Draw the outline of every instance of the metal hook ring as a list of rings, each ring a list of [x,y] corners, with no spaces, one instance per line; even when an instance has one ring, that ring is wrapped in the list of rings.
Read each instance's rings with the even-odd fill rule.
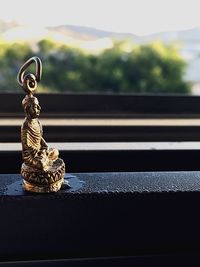
[[[36,90],[37,86],[36,76],[33,74],[26,74],[24,78],[22,86],[25,92],[29,94],[29,95],[31,94]]]
[[[32,93],[36,90],[37,84],[38,83],[40,82],[42,74],[42,64],[41,60],[37,57],[36,56],[27,60],[20,69],[17,76],[17,80],[20,85],[21,86],[22,86],[26,93]],[[29,74],[25,75],[25,72],[27,69],[32,63],[35,63],[35,75],[31,74]],[[28,79],[30,75],[31,75],[35,77],[35,82],[33,86],[31,86],[30,81],[29,79]]]

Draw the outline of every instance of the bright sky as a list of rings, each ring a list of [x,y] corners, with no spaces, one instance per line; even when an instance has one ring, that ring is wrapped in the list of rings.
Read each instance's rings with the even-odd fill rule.
[[[65,24],[88,26],[105,30],[119,32],[130,32],[140,35],[149,34],[155,32],[187,29],[200,26],[200,0],[31,0],[0,0],[0,19],[9,20],[15,20],[21,23],[44,26],[51,26]]]

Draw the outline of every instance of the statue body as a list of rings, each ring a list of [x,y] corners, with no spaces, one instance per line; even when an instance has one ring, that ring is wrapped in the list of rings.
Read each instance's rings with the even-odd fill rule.
[[[58,151],[50,149],[50,151],[45,141],[42,136],[42,128],[41,124],[38,119],[29,120],[26,118],[22,126],[21,131],[22,148],[23,154],[23,159],[25,163],[29,165],[38,169],[44,170],[48,170],[49,165],[50,166],[52,162],[50,161],[56,160],[58,157]]]
[[[59,153],[57,149],[51,148],[49,149],[47,144],[43,137],[43,132],[41,123],[38,119],[40,112],[41,108],[37,98],[33,96],[26,96],[22,102],[26,116],[23,124],[21,128],[22,155],[24,162],[22,166],[21,173],[25,180],[24,185],[25,189],[29,191],[40,192],[48,192],[57,191],[57,185],[61,186],[63,182],[65,167],[64,162],[58,157]]]
[[[27,165],[31,166],[40,170],[47,171],[52,164],[58,157],[59,153],[57,149],[48,149],[48,146],[42,135],[43,135],[42,125],[38,119],[40,112],[41,108],[38,101],[36,97],[32,97],[28,100],[26,96],[24,103],[26,117],[21,129],[22,152],[24,161]],[[27,103],[25,103],[28,102],[28,106]]]

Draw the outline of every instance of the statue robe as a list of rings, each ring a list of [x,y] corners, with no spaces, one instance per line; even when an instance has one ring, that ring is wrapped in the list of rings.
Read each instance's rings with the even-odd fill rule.
[[[21,128],[21,134],[22,148],[23,152],[22,153],[24,162],[31,166],[31,165],[35,165],[35,160],[37,161],[42,158],[38,155],[38,153],[41,149],[41,144],[42,136],[43,132],[42,127],[38,119],[29,120],[26,118]]]

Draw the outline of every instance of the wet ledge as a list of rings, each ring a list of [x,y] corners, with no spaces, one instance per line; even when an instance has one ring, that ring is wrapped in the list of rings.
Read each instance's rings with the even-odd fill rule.
[[[66,197],[66,198],[78,195],[85,195],[92,194],[96,195],[107,194],[134,194],[138,193],[143,194],[147,193],[188,192],[200,192],[200,171],[186,172],[116,172],[94,173],[75,173],[65,174],[65,178],[69,183],[71,187],[70,189],[63,189],[56,193],[48,194],[34,194],[25,192],[22,188],[22,180],[20,174],[0,174],[0,197],[9,197],[13,198],[14,196],[26,198],[53,198]]]
[[[157,255],[169,253],[187,253],[200,251],[199,211],[200,193],[200,172],[129,172],[124,173],[80,173],[66,174],[72,189],[45,195],[25,193],[21,188],[21,177],[17,174],[0,174],[0,229],[2,229],[0,243],[0,260],[28,260],[86,258],[104,257]]]

